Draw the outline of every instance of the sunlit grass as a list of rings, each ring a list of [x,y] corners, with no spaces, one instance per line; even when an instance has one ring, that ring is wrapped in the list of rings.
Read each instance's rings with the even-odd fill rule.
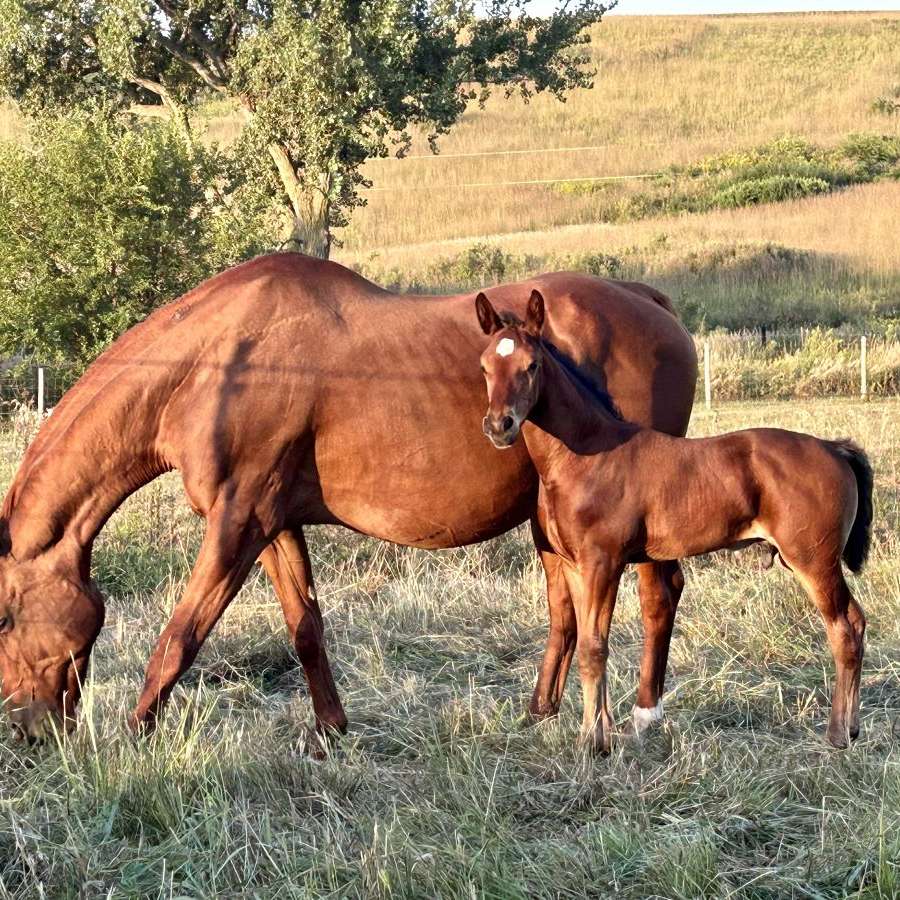
[[[900,771],[895,728],[900,709],[900,406],[897,402],[813,401],[718,406],[695,414],[690,433],[698,435],[763,423],[852,437],[868,448],[877,474],[875,542],[869,567],[852,585],[871,621],[862,690],[863,734],[852,750],[839,754],[823,743],[832,667],[820,621],[800,589],[780,567],[762,573],[752,554],[691,560],[672,650],[666,726],[642,748],[620,743],[609,758],[586,762],[573,750],[581,703],[574,673],[560,720],[534,728],[522,716],[547,628],[541,577],[524,529],[491,543],[441,554],[406,550],[330,528],[312,530],[310,536],[336,676],[352,724],[348,738],[319,764],[306,755],[312,711],[271,590],[257,571],[179,687],[159,733],[148,742],[134,742],[124,727],[150,648],[185,582],[201,531],[181,499],[177,476],[163,478],[124,504],[98,541],[95,570],[108,597],[108,624],[98,644],[78,731],[58,745],[26,751],[0,731],[0,896],[307,896],[409,897],[456,896],[797,897],[894,896],[899,886]],[[642,628],[633,576],[626,577],[613,628],[612,691],[617,719],[627,718],[633,698]],[[3,454],[3,480],[8,481],[21,450]]]

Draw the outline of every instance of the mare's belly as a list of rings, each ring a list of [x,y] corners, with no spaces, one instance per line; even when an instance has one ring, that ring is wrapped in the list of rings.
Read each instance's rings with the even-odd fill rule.
[[[333,519],[363,533],[400,544],[430,548],[447,548],[476,542],[497,536],[526,520],[535,508],[537,479],[522,442],[503,452],[492,447],[479,427],[426,433],[394,421],[391,428],[361,430],[346,426],[317,435],[315,461],[323,506]]]

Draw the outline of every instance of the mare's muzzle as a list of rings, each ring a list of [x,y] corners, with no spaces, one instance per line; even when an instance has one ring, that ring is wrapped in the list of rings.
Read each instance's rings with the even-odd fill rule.
[[[19,740],[24,740],[30,745],[42,742],[53,734],[54,729],[61,730],[62,718],[58,711],[47,703],[37,701],[25,706],[10,709],[9,713],[15,735]],[[67,732],[71,732],[75,725],[74,719],[67,718],[65,722]]]
[[[497,449],[508,449],[514,443],[518,436],[520,428],[519,423],[516,418],[508,413],[498,415],[489,414],[483,420],[483,432]]]

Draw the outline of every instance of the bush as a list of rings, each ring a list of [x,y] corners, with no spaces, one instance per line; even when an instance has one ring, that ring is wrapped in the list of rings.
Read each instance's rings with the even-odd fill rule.
[[[721,189],[714,194],[711,202],[712,206],[720,208],[733,208],[758,204],[800,199],[829,191],[829,184],[821,178],[801,177],[789,175],[771,175],[764,177],[741,180]]]
[[[256,210],[248,214],[221,201],[224,171],[216,153],[191,145],[176,128],[157,122],[130,129],[125,122],[96,112],[31,121],[26,142],[0,144],[0,353],[34,355],[44,362],[67,360],[80,369],[118,335],[157,306],[176,297],[222,267],[258,251],[260,243],[251,226]],[[229,227],[236,215],[239,228]]]
[[[675,215],[800,199],[851,185],[886,177],[900,177],[900,138],[873,134],[852,134],[835,148],[823,148],[797,137],[787,137],[747,150],[709,156],[689,166],[676,166],[637,187],[630,183],[562,181],[556,188],[562,194],[594,197],[596,220],[608,222],[629,221],[664,215]]]

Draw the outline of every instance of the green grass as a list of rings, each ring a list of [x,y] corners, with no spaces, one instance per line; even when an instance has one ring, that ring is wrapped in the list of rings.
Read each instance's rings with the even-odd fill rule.
[[[691,433],[700,434],[763,423],[853,437],[868,447],[876,472],[876,528],[870,567],[852,585],[871,622],[862,689],[863,736],[850,752],[829,751],[823,740],[832,668],[821,625],[801,590],[780,567],[761,574],[755,556],[724,554],[687,563],[687,586],[673,641],[667,725],[642,748],[620,743],[608,759],[584,760],[573,749],[581,706],[575,674],[559,721],[530,728],[522,716],[546,630],[541,578],[524,530],[467,550],[436,553],[405,550],[336,529],[313,529],[310,536],[337,681],[352,723],[349,737],[320,764],[307,757],[311,708],[271,588],[255,573],[174,695],[158,735],[136,743],[123,727],[151,645],[183,587],[202,531],[180,498],[177,477],[163,478],[124,504],[98,541],[94,569],[108,597],[108,626],[99,640],[78,732],[60,745],[25,751],[0,730],[0,897],[153,897],[270,896],[447,897],[891,897],[900,894],[900,756],[897,749],[900,679],[900,403],[888,399],[725,405],[696,413]],[[634,578],[626,577],[612,630],[612,690],[618,720],[626,719],[633,701],[641,632]],[[8,482],[28,436],[25,430],[3,433],[0,466]]]

